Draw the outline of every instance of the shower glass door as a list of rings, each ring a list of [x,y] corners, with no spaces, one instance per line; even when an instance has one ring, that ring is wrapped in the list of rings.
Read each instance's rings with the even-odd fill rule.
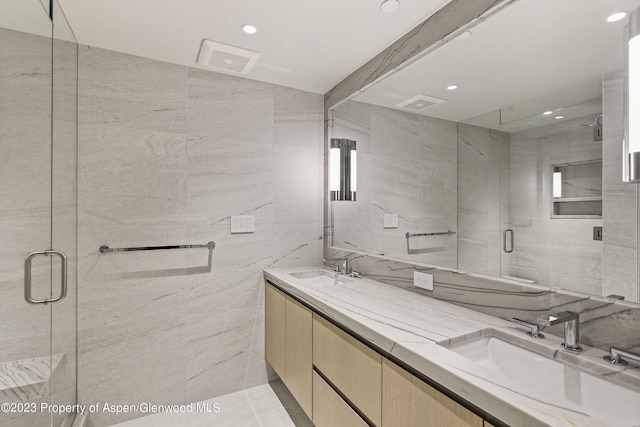
[[[0,427],[41,426],[59,426],[73,419],[74,413],[59,405],[74,405],[76,401],[76,334],[77,114],[77,44],[57,4],[52,5],[51,16],[39,0],[0,0],[0,405]],[[63,259],[61,254],[66,254],[66,295],[61,301],[32,304],[26,300],[57,300],[63,289],[62,273]],[[27,277],[31,284],[29,292],[25,287]]]

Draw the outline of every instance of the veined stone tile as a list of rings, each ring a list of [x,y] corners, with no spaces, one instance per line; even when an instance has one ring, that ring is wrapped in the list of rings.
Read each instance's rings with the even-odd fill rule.
[[[323,117],[322,113],[323,101],[322,96],[314,93],[303,91],[282,86],[273,86],[274,106],[274,121],[276,124],[281,123],[304,123],[306,124],[313,123],[317,126],[307,126],[307,133],[317,129],[322,133],[322,125]],[[319,138],[323,137],[320,133]],[[312,141],[317,142],[315,138]]]
[[[81,227],[86,215],[96,217],[94,223],[112,226],[154,221],[161,218],[165,221],[181,216],[185,210],[186,192],[186,139],[184,135],[136,129],[128,129],[118,126],[82,125],[81,134],[86,143],[82,144],[79,155],[79,175],[80,179],[79,192],[82,203]]]
[[[270,250],[273,256],[271,267],[280,267],[302,265],[311,265],[318,264],[322,258],[322,224],[319,218],[315,223],[303,222],[279,223],[274,224],[273,232],[275,240],[271,244]]]
[[[28,118],[33,127],[41,127],[50,130],[52,89],[52,73],[51,40],[45,37],[2,28],[0,32],[3,43],[0,53],[0,75],[3,79],[0,108],[3,119],[3,128],[12,124],[19,118]]]
[[[40,397],[46,397],[49,391],[49,381],[63,359],[64,354],[49,355],[18,360],[4,362],[0,364],[0,393],[3,397],[5,402],[25,402]]]
[[[273,222],[273,174],[266,172],[260,172],[237,176],[231,175],[217,175],[209,173],[195,173],[189,172],[188,179],[188,201],[187,206],[190,217],[200,221],[206,221],[212,224],[228,223],[231,215],[253,215],[256,223],[268,224]]]
[[[322,201],[318,196],[322,191],[323,171],[319,162],[299,161],[276,161],[274,166],[274,189],[279,189],[273,193],[274,200],[273,207],[274,223],[309,222],[320,223],[322,218]]]
[[[89,349],[83,345],[82,337],[100,335],[97,329],[80,330],[79,363],[79,402],[97,402],[115,405],[130,405],[146,402],[152,404],[186,404],[184,380],[186,367],[185,363],[186,335],[184,327],[168,330],[147,331],[129,339],[119,339],[99,348]],[[120,413],[101,411],[90,415],[93,426],[108,425],[130,419],[140,417],[141,413]],[[110,329],[107,324],[102,330]],[[162,323],[162,317],[156,321]]]
[[[191,315],[187,315],[187,360],[185,381],[188,401],[198,401],[208,397],[239,390],[244,389],[244,380],[248,362],[250,358],[250,343],[253,336],[257,311],[255,307],[247,307],[220,312]]]
[[[153,130],[176,133],[185,133],[186,126],[187,67],[167,63],[103,49],[88,47],[81,47],[80,58],[80,88],[81,122],[96,124],[115,124],[123,127]]]
[[[204,136],[222,141],[244,141],[261,142],[272,144],[273,140],[274,106],[274,86],[269,84],[199,69],[189,68],[188,86],[187,115],[187,133],[191,136]]]

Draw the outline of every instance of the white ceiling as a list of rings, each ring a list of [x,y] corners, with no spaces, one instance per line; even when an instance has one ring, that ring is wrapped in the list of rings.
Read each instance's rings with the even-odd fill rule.
[[[553,122],[556,115],[542,117],[541,112],[563,108],[562,114],[567,119],[601,112],[601,79],[603,74],[622,68],[623,29],[629,19],[614,23],[606,23],[606,19],[611,13],[623,10],[630,11],[640,7],[640,0],[520,0],[470,30],[472,35],[464,40],[450,42],[376,84],[354,98],[358,101],[394,108],[399,103],[420,94],[441,98],[448,101],[423,110],[420,114],[455,121],[466,121],[478,125],[512,132]],[[459,87],[454,91],[448,91],[446,87],[453,84]]]
[[[124,0],[59,0],[79,43],[198,68],[196,61],[203,38],[261,53],[258,61],[246,77],[253,79],[323,94],[378,53],[438,10],[451,0],[401,0],[400,9],[391,13],[383,13],[379,7],[381,0]],[[258,27],[258,33],[254,35],[244,34],[239,27],[247,22]]]

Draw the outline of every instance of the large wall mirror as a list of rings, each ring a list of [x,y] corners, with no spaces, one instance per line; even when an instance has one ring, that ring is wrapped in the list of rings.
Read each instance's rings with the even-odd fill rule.
[[[640,0],[519,0],[503,5],[421,57],[330,109],[330,137],[357,140],[358,200],[330,202],[332,246],[340,248],[597,295],[614,296],[638,303],[636,234],[637,230],[637,184],[622,184],[621,159],[623,127],[623,32],[629,18],[610,23],[606,20],[613,12],[637,10]]]

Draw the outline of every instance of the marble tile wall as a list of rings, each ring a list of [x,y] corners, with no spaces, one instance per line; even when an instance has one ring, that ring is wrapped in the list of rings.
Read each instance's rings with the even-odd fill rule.
[[[80,48],[80,127],[79,263],[79,401],[130,404],[138,402],[178,403],[199,401],[265,383],[268,376],[264,360],[262,270],[269,267],[318,263],[322,256],[322,154],[322,96],[249,80],[89,47]],[[104,244],[114,247],[209,242],[217,242],[210,260],[205,249],[100,254],[97,249]],[[230,215],[254,215],[255,233],[230,235]],[[98,413],[89,417],[93,426],[107,425],[143,415]]]
[[[510,150],[510,134],[475,126],[458,123],[458,230],[458,269],[500,276],[502,247],[500,243],[502,238],[501,231],[509,213],[509,181],[508,177]]]
[[[333,138],[348,138],[356,140],[358,153],[358,181],[357,202],[331,202],[333,221],[333,238],[336,246],[422,262],[453,267],[457,265],[456,236],[412,237],[408,248],[405,234],[456,230],[457,220],[456,123],[353,101],[348,101],[334,111],[331,133]],[[397,214],[399,218],[399,228],[383,228],[383,214]]]
[[[43,356],[49,354],[50,312],[49,307],[28,305],[24,299],[24,258],[29,252],[48,248],[51,243],[51,98],[51,41],[45,38],[11,30],[0,29],[0,105],[2,153],[0,157],[0,193],[2,200],[0,211],[0,227],[3,237],[0,259],[0,299],[3,303],[0,318],[0,362]],[[49,267],[44,258],[37,257],[33,264],[33,295],[43,296],[49,285]]]
[[[514,231],[515,243],[514,253],[502,257],[510,270],[506,274],[532,280],[545,285],[591,294],[602,295],[602,253],[603,241],[593,241],[593,226],[602,226],[603,219],[551,218],[551,165],[598,159],[602,158],[602,142],[593,140],[592,128],[587,125],[594,123],[597,116],[591,115],[511,134],[511,227]],[[594,194],[601,193],[601,188],[596,188]]]
[[[603,283],[603,295],[615,294],[623,296],[630,301],[639,302],[637,254],[637,199],[638,184],[625,183],[621,182],[622,170],[622,156],[621,143],[623,136],[622,108],[623,104],[623,81],[622,72],[614,72],[603,76],[603,139],[602,143],[603,165]]]

